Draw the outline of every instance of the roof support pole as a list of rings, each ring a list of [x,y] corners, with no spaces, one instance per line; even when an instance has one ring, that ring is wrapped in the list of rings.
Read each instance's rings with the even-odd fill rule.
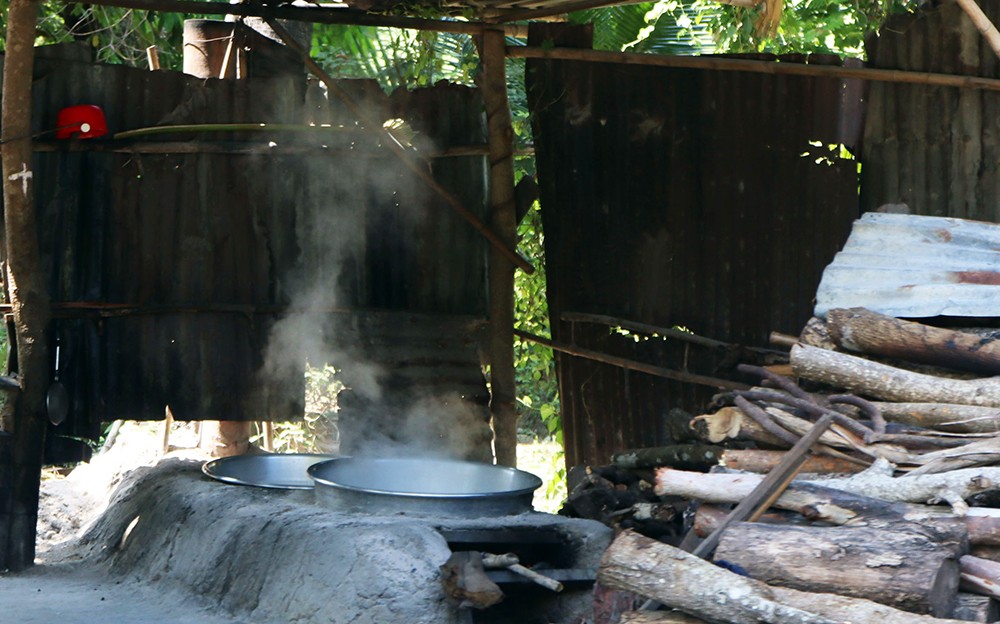
[[[513,131],[507,91],[505,37],[502,28],[484,29],[480,51],[482,70],[478,80],[487,115],[490,199],[490,228],[508,248],[516,248],[517,236],[516,212],[514,194]],[[491,400],[490,405],[496,460],[499,465],[516,466],[517,430],[516,390],[514,360],[514,264],[494,247],[489,258],[489,347]]]
[[[10,505],[6,521],[0,519],[0,567],[16,571],[32,566],[34,559],[40,480],[46,424],[45,396],[49,380],[46,330],[50,316],[50,301],[41,267],[33,191],[31,121],[31,97],[34,45],[38,7],[38,0],[11,0],[9,5],[2,100],[0,104],[0,125],[4,142],[0,148],[2,159],[6,248],[6,284],[12,307],[16,333],[17,365],[23,389],[17,400],[13,421],[12,469],[0,473],[0,492],[9,487]]]

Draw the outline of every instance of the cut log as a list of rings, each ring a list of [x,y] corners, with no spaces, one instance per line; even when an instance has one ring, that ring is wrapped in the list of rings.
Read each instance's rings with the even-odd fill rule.
[[[875,402],[875,405],[887,420],[926,428],[958,433],[992,433],[1000,431],[1000,408],[953,404],[931,403],[912,403]]]
[[[627,469],[648,468],[667,466],[691,470],[708,469],[718,464],[719,458],[723,450],[720,446],[700,444],[682,444],[671,446],[631,449],[613,455],[611,461],[614,466]]]
[[[720,443],[728,439],[748,441],[753,441],[766,446],[777,448],[790,448],[790,444],[767,432],[757,423],[752,419],[744,415],[742,411],[736,407],[729,406],[720,409],[714,413],[700,415],[693,418],[690,423],[691,428],[699,438],[712,443]]]
[[[739,566],[753,578],[767,583],[811,592],[832,593],[866,599],[909,611],[946,617],[952,614],[959,583],[959,557],[963,554],[955,543],[938,543],[923,534],[902,530],[861,527],[807,527],[736,522],[723,532],[714,560]]]
[[[985,623],[994,622],[1000,618],[1000,608],[995,598],[987,596],[963,592],[958,592],[955,609],[950,617],[967,622],[980,622]]]
[[[727,509],[714,505],[704,503],[697,505],[692,525],[692,529],[696,535],[703,538],[718,528],[729,512]],[[759,516],[755,522],[766,524],[816,526],[834,526],[827,524],[814,522],[797,513],[773,509]]]
[[[861,395],[889,401],[963,404],[993,407],[1000,407],[1000,379],[959,380],[915,373],[855,356],[799,344],[791,349],[791,362],[796,374],[803,378],[832,385]]]
[[[959,620],[943,619],[902,611],[889,606],[858,598],[806,592],[768,585],[734,573],[673,547],[631,532],[621,533],[605,553],[598,574],[598,580],[605,585],[634,592],[671,607],[710,621],[738,624],[841,624],[845,622],[891,624],[958,624]]]
[[[784,455],[784,451],[749,449],[745,450],[727,449],[721,455],[719,463],[731,469],[756,473],[766,473],[773,469]],[[840,458],[813,455],[806,460],[801,469],[801,473],[823,474],[856,473],[867,467],[862,463]]]
[[[829,329],[825,320],[813,316],[805,325],[799,337],[799,343],[823,349],[836,350],[837,346],[830,335]],[[793,344],[790,348],[794,348]]]
[[[827,314],[827,325],[831,337],[838,346],[857,352],[875,354],[908,361],[973,371],[989,375],[1000,374],[1000,341],[958,331],[933,327],[919,323],[902,320],[862,308],[832,309]]]

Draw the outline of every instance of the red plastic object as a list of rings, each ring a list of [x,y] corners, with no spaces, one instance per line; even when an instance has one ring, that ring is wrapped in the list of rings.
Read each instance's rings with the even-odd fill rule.
[[[95,138],[107,134],[107,126],[105,117],[102,109],[95,105],[75,105],[61,110],[57,117],[56,139],[83,138]]]

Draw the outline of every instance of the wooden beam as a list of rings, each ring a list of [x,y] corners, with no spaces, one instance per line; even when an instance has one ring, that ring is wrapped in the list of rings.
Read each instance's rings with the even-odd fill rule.
[[[734,390],[746,390],[750,387],[743,383],[707,376],[694,374],[643,363],[571,345],[560,343],[553,340],[515,329],[513,333],[520,338],[548,346],[554,350],[626,369],[686,383],[698,384],[716,388]]]
[[[77,4],[110,6],[140,10],[203,15],[230,15],[279,19],[316,23],[384,27],[475,35],[480,35],[485,25],[479,22],[405,17],[373,14],[344,8],[303,7],[287,5],[266,5],[254,3],[231,4],[224,2],[189,0],[73,0]],[[522,38],[526,36],[526,27],[512,24],[504,29],[507,35]]]
[[[486,108],[489,156],[490,226],[507,247],[516,247],[517,227],[513,168],[514,135],[507,91],[505,40],[503,28],[484,30],[479,51],[483,70],[477,81]],[[494,247],[489,258],[490,326],[490,408],[497,464],[516,467],[517,431],[516,387],[514,360],[514,266]]]
[[[13,500],[7,523],[7,540],[0,545],[0,567],[16,571],[32,566],[34,559],[40,481],[46,424],[45,397],[49,381],[46,333],[50,315],[48,294],[40,260],[33,188],[31,129],[31,97],[35,31],[38,12],[38,0],[11,0],[8,15],[0,123],[3,142],[0,151],[2,158],[7,275],[6,285],[13,312],[17,351],[17,366],[23,389],[15,406],[13,441],[13,465],[10,475]]]
[[[508,46],[507,53],[510,58],[530,58],[608,63],[649,66],[700,69],[722,71],[736,71],[777,75],[795,75],[925,85],[1000,91],[1000,79],[971,76],[871,68],[856,68],[839,66],[695,56],[676,56],[627,53],[569,48],[546,48],[531,46]]]

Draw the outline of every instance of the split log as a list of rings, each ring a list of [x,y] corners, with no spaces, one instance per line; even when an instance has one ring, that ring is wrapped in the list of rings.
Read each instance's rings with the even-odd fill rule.
[[[875,402],[874,404],[886,419],[894,422],[957,433],[994,433],[1000,431],[1000,408],[954,404],[932,403],[912,403]]]
[[[611,459],[612,465],[623,469],[652,468],[667,466],[691,470],[708,469],[718,464],[720,455],[724,449],[720,446],[701,444],[681,444],[671,446],[630,449],[613,455]]]
[[[987,596],[963,592],[959,592],[956,599],[956,606],[952,613],[951,618],[969,622],[980,622],[985,623],[994,622],[1000,619],[1000,607],[995,599]]]
[[[924,324],[902,320],[862,308],[832,309],[827,314],[827,325],[831,338],[840,346],[851,351],[875,354],[910,361],[973,371],[990,375],[1000,373],[1000,341],[958,331],[933,327]]]
[[[909,611],[946,617],[952,614],[959,583],[959,558],[963,553],[957,543],[937,543],[926,535],[905,530],[858,527],[805,527],[743,523],[735,523],[725,530],[716,552],[714,560],[739,566],[753,578],[769,584],[818,593],[832,593],[871,600]]]
[[[856,393],[888,401],[911,402],[944,403],[1000,407],[1000,379],[959,380],[915,373],[888,365],[876,363],[860,357],[799,344],[791,349],[791,362],[796,374],[803,378],[832,385]]]
[[[734,470],[757,473],[767,473],[775,467],[784,455],[783,451],[749,449],[745,450],[733,449],[728,449],[723,451],[718,463]],[[814,455],[805,460],[800,473],[824,474],[855,473],[865,469],[866,465],[860,461],[852,461],[848,459]]]
[[[631,532],[624,532],[614,541],[605,554],[598,573],[598,581],[605,585],[634,592],[671,607],[708,620],[738,624],[841,624],[845,622],[877,622],[881,624],[958,624],[959,620],[943,619],[902,611],[889,606],[858,598],[806,592],[780,587],[774,587],[734,573],[678,549]]]

